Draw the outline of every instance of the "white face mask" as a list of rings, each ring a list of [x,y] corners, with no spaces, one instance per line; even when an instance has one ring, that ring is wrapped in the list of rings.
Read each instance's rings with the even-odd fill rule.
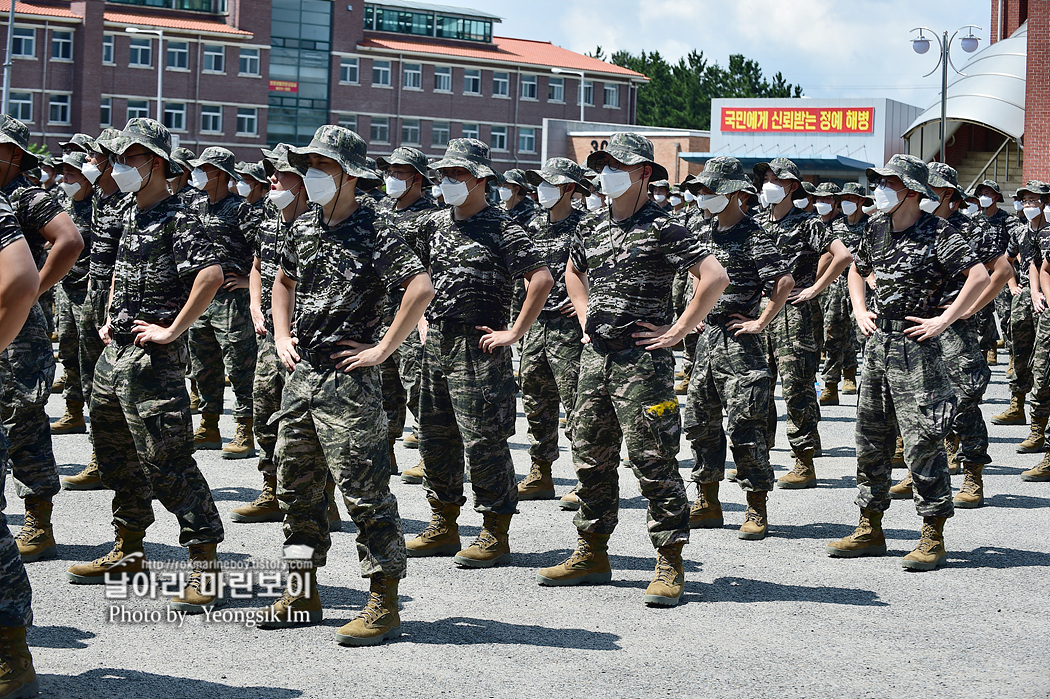
[[[765,208],[769,206],[769,202],[766,196],[765,190],[759,193],[758,199],[760,207]]]
[[[192,186],[199,190],[204,190],[209,180],[208,176],[201,168],[196,168],[192,170],[190,180]]]
[[[446,203],[454,207],[461,206],[466,200],[473,188],[469,188],[465,182],[461,182],[445,177],[441,183],[441,187],[444,197]],[[484,181],[480,179],[479,183]],[[473,186],[477,187],[478,183]]]
[[[277,209],[282,211],[290,205],[294,201],[296,194],[289,190],[275,190],[271,189],[267,195],[270,201]]]
[[[940,201],[935,201],[928,198],[924,198],[921,202],[920,200],[919,208],[923,211],[927,213],[933,214],[937,209],[940,205]]]
[[[834,208],[832,204],[824,202],[817,202],[815,205],[815,209],[819,215],[824,216],[830,213]]]
[[[81,187],[80,183],[72,183],[64,182],[59,185],[65,194],[72,199],[81,191]]]
[[[793,199],[792,203],[795,208],[801,209],[805,209],[809,206],[809,202],[808,198],[801,198],[799,199]]]
[[[537,186],[537,198],[540,206],[546,209],[550,209],[560,200],[562,196],[560,188],[545,182]]]
[[[86,163],[81,170],[81,174],[87,179],[90,184],[94,185],[101,173],[98,167],[92,163]]]
[[[239,195],[243,197],[247,197],[251,192],[252,188],[249,182],[241,181],[236,184],[236,191]]]
[[[671,196],[669,199],[670,204],[674,207],[679,206],[683,201],[681,197]]]
[[[662,194],[658,194],[653,196],[653,198],[656,203],[661,204],[665,202],[667,197],[665,197],[667,196]]]
[[[841,201],[840,208],[845,216],[852,216],[857,210],[857,204],[853,202],[849,201]]]
[[[513,196],[513,192],[510,188],[504,187],[499,187],[498,192],[501,202],[505,203],[511,200]]]
[[[979,205],[981,209],[986,209],[992,206],[994,202],[992,198],[986,195],[979,197]]]
[[[618,198],[626,193],[632,187],[631,172],[615,170],[606,165],[600,175],[601,189],[606,196],[612,199]]]
[[[869,215],[877,210],[877,206],[873,205],[868,206],[862,206],[861,209],[863,214]]]
[[[980,210],[977,203],[970,203],[964,213],[968,216],[972,217],[976,215]]]
[[[172,178],[166,179],[166,182],[169,193],[174,194],[176,193],[176,185],[178,181],[179,177],[176,176]]]
[[[596,194],[592,194],[586,197],[586,206],[589,211],[594,211],[602,207],[602,200],[600,196]]]
[[[1045,207],[1044,207],[1043,211],[1045,219],[1050,220],[1050,205],[1049,205]]]
[[[317,204],[323,206],[330,202],[335,196],[338,190],[334,177],[317,168],[310,167],[302,179],[306,188],[308,200]]]
[[[384,178],[386,193],[387,195],[395,199],[398,199],[405,194],[408,188],[405,181],[392,176],[388,176]]]
[[[882,212],[887,212],[897,206],[899,202],[898,193],[894,190],[884,185],[875,187],[874,194],[875,206]]]
[[[1013,203],[1015,211],[1021,211],[1023,207],[1023,203],[1019,200],[1015,200]]]
[[[765,182],[762,187],[762,191],[765,195],[766,201],[770,204],[774,205],[778,204],[784,200],[786,196],[786,190],[780,185],[770,182]],[[804,208],[805,204],[803,206],[798,208]]]
[[[687,191],[684,193],[684,197],[685,201],[691,203],[696,200],[696,196],[691,193],[693,192]]]
[[[1026,205],[1023,209],[1024,216],[1030,221],[1031,221],[1040,216],[1043,212],[1043,207],[1027,207]]]
[[[715,215],[722,212],[728,206],[729,200],[727,196],[723,195],[701,195],[700,208],[704,209]]]
[[[136,168],[120,163],[114,163],[112,166],[112,178],[122,192],[127,193],[133,193],[139,191],[143,185],[144,178]]]
[[[47,183],[50,179],[50,173],[45,170],[41,170],[41,175],[39,179],[40,183]]]
[[[434,199],[442,198],[443,196],[441,187],[437,185],[434,185],[431,190],[431,194]]]

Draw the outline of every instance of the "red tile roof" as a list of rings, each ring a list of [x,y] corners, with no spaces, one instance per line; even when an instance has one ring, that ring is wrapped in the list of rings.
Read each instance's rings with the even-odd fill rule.
[[[365,38],[358,46],[365,49],[371,48],[387,51],[445,56],[539,66],[544,68],[557,67],[598,74],[613,75],[634,79],[647,80],[642,74],[559,47],[547,42],[494,36],[494,45],[480,44],[476,47],[433,39],[401,37],[395,38],[369,36]]]
[[[49,6],[37,5],[24,2],[16,2],[15,9],[17,14],[74,19],[83,19],[68,9]],[[10,0],[0,0],[0,12],[6,13],[10,11]],[[2,19],[6,20],[6,16]]]
[[[238,37],[251,38],[253,34],[218,21],[198,20],[192,20],[175,17],[158,16],[106,11],[104,15],[106,21],[123,24],[148,26],[169,29],[220,33]]]

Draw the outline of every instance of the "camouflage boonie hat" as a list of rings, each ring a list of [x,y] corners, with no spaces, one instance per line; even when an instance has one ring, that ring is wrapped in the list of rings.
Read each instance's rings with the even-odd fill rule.
[[[204,165],[210,165],[227,174],[232,179],[240,181],[241,177],[237,172],[235,168],[235,163],[236,159],[232,151],[222,147],[213,146],[205,149],[198,158],[192,160],[188,163],[194,168],[200,168]]]
[[[636,133],[615,133],[611,138],[605,149],[589,153],[587,160],[587,166],[598,172],[610,158],[626,165],[648,164],[652,166],[653,171],[651,177],[653,181],[667,180],[668,176],[667,170],[654,160],[654,145],[648,138]]]
[[[994,180],[986,179],[975,185],[973,194],[976,195],[980,188],[985,187],[992,190],[998,197],[1000,201],[1004,201],[1000,186]]]
[[[182,167],[184,171],[188,172],[193,169],[189,162],[195,159],[196,155],[189,149],[182,147],[176,147],[172,152],[172,160],[174,161]]]
[[[376,186],[383,180],[377,171],[368,165],[366,153],[367,147],[363,139],[355,132],[347,128],[334,125],[323,125],[317,129],[309,145],[302,147],[289,147],[288,161],[294,167],[304,172],[309,168],[308,154],[320,155],[336,161],[347,175],[358,178],[357,186],[365,190],[367,185]]]
[[[122,131],[115,137],[104,142],[100,137],[98,142],[101,147],[117,155],[123,155],[132,145],[139,145],[156,155],[164,159],[167,165],[167,177],[172,177],[182,172],[181,166],[174,162],[171,156],[171,137],[169,131],[161,124],[155,120],[147,118],[135,118],[130,120]]]
[[[928,165],[928,183],[930,187],[944,188],[945,187],[953,189],[960,198],[965,198],[965,193],[958,183],[958,174],[956,170],[944,163],[938,162],[933,162]]]
[[[498,178],[499,184],[513,184],[519,186],[526,192],[531,192],[535,189],[528,181],[525,171],[519,168],[514,168],[506,171]]]
[[[717,195],[728,195],[741,191],[746,191],[751,194],[755,194],[756,190],[744,172],[742,164],[737,158],[729,156],[718,156],[707,161],[704,166],[704,170],[690,180],[686,180],[688,184],[702,185]]]
[[[48,153],[38,157],[40,158],[40,166],[55,169],[55,161],[52,155]]]
[[[63,150],[77,150],[85,152],[89,151],[100,152],[98,145],[94,138],[85,133],[76,133],[67,141],[58,143]]]
[[[444,157],[430,164],[431,170],[460,167],[467,169],[474,178],[491,178],[498,181],[499,177],[491,167],[488,145],[477,139],[469,138],[459,138],[449,140]]]
[[[833,182],[823,182],[816,187],[813,193],[816,197],[835,197],[841,193],[841,188]]]
[[[840,199],[844,196],[848,195],[857,196],[867,200],[874,201],[872,197],[866,193],[863,187],[858,182],[847,182],[836,196],[836,198]]]
[[[66,154],[61,158],[61,163],[75,168],[78,172],[82,170],[87,161],[87,154],[82,151],[73,151]]]
[[[817,196],[817,187],[810,182],[804,181],[800,183],[802,184],[801,188],[806,195],[813,196]]]
[[[670,189],[670,185],[669,180],[665,179],[650,181],[648,187],[649,191],[659,187]]]
[[[530,185],[537,186],[545,182],[554,185],[574,184],[586,194],[593,188],[586,177],[584,169],[568,158],[556,157],[547,160],[540,170],[529,170],[524,173]]]
[[[40,159],[29,150],[29,129],[24,123],[6,114],[0,114],[0,143],[11,143],[23,152],[20,164],[21,171],[25,171],[35,168],[39,165]]]
[[[388,158],[380,157],[376,159],[377,166],[381,171],[385,171],[394,165],[403,165],[413,167],[418,173],[422,175],[425,181],[429,181],[430,177],[428,172],[429,168],[426,155],[417,149],[409,147],[399,147],[393,151]]]
[[[268,175],[261,160],[260,162],[241,162],[235,165],[235,170],[242,178],[247,177],[255,180],[260,183],[268,183]]]
[[[1014,195],[1014,199],[1020,199],[1025,192],[1041,197],[1050,195],[1050,185],[1041,181],[1032,179],[1027,181],[1023,187],[1017,189]]]
[[[874,183],[883,178],[891,176],[897,176],[908,189],[925,195],[936,202],[939,198],[929,185],[929,171],[925,162],[915,156],[907,154],[895,154],[883,168],[869,168],[864,171],[869,183]]]
[[[792,179],[802,182],[802,177],[800,171],[796,164],[788,158],[777,157],[770,161],[756,164],[753,168],[753,174],[759,182],[763,182],[767,171],[772,171],[775,178],[783,180],[788,179]]]
[[[285,165],[291,169],[289,171],[300,172],[288,164],[287,159],[287,153],[289,152],[290,146],[284,143],[277,143],[273,149],[259,148],[263,156],[262,164],[265,169],[267,176],[272,176],[275,171],[275,166],[282,158]]]

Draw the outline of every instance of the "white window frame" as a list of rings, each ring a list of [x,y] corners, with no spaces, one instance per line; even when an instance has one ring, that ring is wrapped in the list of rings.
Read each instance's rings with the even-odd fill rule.
[[[453,77],[453,72],[451,66],[435,66],[434,81],[434,92],[441,93],[453,93],[452,81]]]
[[[482,86],[481,81],[482,77],[482,73],[481,69],[464,69],[464,79],[463,94],[479,96],[482,94]],[[467,89],[472,86],[476,86],[476,90]]]
[[[103,128],[112,127],[113,119],[112,97],[100,97],[100,127]]]
[[[217,44],[204,44],[203,48],[202,67],[202,72],[208,74],[226,74],[225,53],[225,46]],[[216,69],[216,57],[220,65]]]
[[[151,39],[139,37],[131,37],[129,43],[129,54],[128,63],[129,67],[148,68],[152,68],[153,43]],[[143,55],[148,59],[147,62],[140,62]],[[136,58],[140,60],[132,60]]]
[[[421,127],[419,119],[411,119],[401,118],[401,143],[409,145],[417,146],[421,145]],[[412,137],[414,131],[414,138]]]
[[[373,116],[370,122],[370,142],[375,143],[389,143],[389,137],[390,121],[389,117]]]
[[[504,152],[508,150],[508,127],[504,125],[492,125],[490,131],[490,149],[493,151],[500,151]],[[497,145],[497,138],[500,138],[499,143],[502,145]]]
[[[223,134],[223,109],[222,105],[206,104],[200,106],[200,133]],[[209,124],[218,123],[218,129],[208,128],[204,119],[208,119]]]
[[[392,62],[388,60],[373,60],[372,69],[372,87],[392,88]]]
[[[349,129],[355,132],[358,132],[358,124],[359,122],[358,115],[354,114],[344,114],[339,116],[338,123],[339,126]]]
[[[498,98],[509,98],[510,72],[503,72],[497,71],[493,73],[493,91],[492,96]]]
[[[593,81],[581,81],[580,85],[581,95],[585,106],[595,106],[594,101],[594,86]],[[589,91],[589,97],[587,96]]]
[[[257,136],[259,133],[259,125],[258,108],[250,107],[238,107],[237,112],[236,130],[235,132],[237,136]],[[242,122],[245,127],[250,126],[250,128],[242,128]]]
[[[165,51],[165,68],[168,71],[183,72],[189,72],[189,43],[182,41],[170,41],[169,39]],[[181,54],[185,65],[170,65],[170,58],[177,57]]]
[[[169,131],[176,132],[186,132],[186,117],[187,111],[185,103],[164,102],[164,125]],[[168,125],[169,119],[169,112],[172,116],[171,125]],[[180,120],[180,125],[176,125],[176,118]]]
[[[451,138],[451,126],[449,122],[445,121],[436,121],[432,123],[432,133],[431,144],[435,147],[445,147]],[[439,134],[443,134],[445,138],[439,138]]]
[[[603,85],[603,105],[605,108],[616,109],[620,109],[620,85],[607,83]],[[609,100],[610,94],[615,96],[613,100]]]
[[[238,76],[257,77],[261,76],[261,51],[257,48],[251,48],[239,47],[238,64]]]
[[[536,127],[524,127],[518,126],[518,153],[536,153]],[[525,145],[527,139],[531,139],[531,147]]]
[[[53,30],[51,36],[51,60],[58,62],[72,62],[73,58],[73,46],[74,34],[72,31],[60,30]],[[61,47],[65,49],[64,53],[68,53],[68,55],[55,56],[55,49]]]
[[[71,124],[71,96],[67,94],[63,95],[50,95],[48,102],[48,124]],[[60,114],[59,118],[53,118],[56,106],[60,110]],[[64,110],[64,119],[61,115],[62,110]]]
[[[548,83],[548,102],[555,103],[564,103],[564,78],[558,77],[550,77]]]
[[[27,92],[17,92],[11,91],[9,99],[9,111],[13,117],[25,123],[32,123],[33,119],[34,98],[33,93]],[[28,116],[22,111],[21,107],[28,106]],[[13,113],[16,102],[20,107],[17,113]]]
[[[128,122],[129,121],[134,118],[150,118],[150,106],[148,100],[128,100],[126,109]],[[134,105],[142,105],[140,106],[133,106]],[[136,112],[133,114],[132,110]]]
[[[523,101],[538,101],[538,75],[521,74],[520,79],[520,96]]]
[[[422,91],[422,64],[416,63],[402,63],[402,85],[404,90]]]
[[[12,58],[36,59],[36,29],[32,27],[15,26],[14,30],[12,48]],[[26,51],[27,43],[30,50]]]
[[[340,84],[360,84],[360,61],[358,57],[342,57],[340,61]],[[353,79],[350,79],[351,68],[353,73]]]
[[[115,36],[111,34],[103,35],[102,58],[103,65],[115,65]],[[109,58],[106,57],[108,48]]]
[[[462,138],[471,138],[480,140],[480,125],[477,123],[462,123]]]

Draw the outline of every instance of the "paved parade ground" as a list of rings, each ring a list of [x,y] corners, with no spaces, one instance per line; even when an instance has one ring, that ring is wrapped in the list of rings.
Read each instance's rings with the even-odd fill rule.
[[[65,581],[65,567],[103,555],[112,547],[109,492],[64,492],[55,498],[54,525],[59,559],[28,564],[36,623],[28,635],[43,693],[47,697],[235,697],[242,698],[432,696],[937,697],[1047,697],[1050,689],[1046,657],[1050,632],[1050,483],[1024,483],[1017,475],[1040,459],[1013,451],[1029,428],[990,426],[992,464],[984,470],[987,504],[978,510],[960,510],[945,528],[948,567],[931,573],[905,573],[898,559],[914,547],[921,522],[910,502],[895,501],[884,522],[890,552],[885,558],[829,559],[824,544],[850,532],[856,523],[854,439],[855,396],[842,396],[843,406],[822,409],[823,458],[817,460],[818,489],[772,492],[769,503],[770,537],[758,542],[737,539],[745,498],[736,484],[722,483],[725,528],[695,531],[685,553],[687,583],[679,608],[649,609],[641,601],[656,559],[645,528],[645,504],[631,471],[621,468],[621,522],[610,542],[613,583],[602,587],[542,588],[535,584],[536,569],[559,562],[576,543],[571,513],[559,510],[555,502],[522,502],[511,527],[511,563],[489,570],[457,569],[448,558],[412,559],[401,589],[403,637],[371,649],[336,646],[331,633],[354,616],[365,601],[367,582],[360,577],[352,525],[346,515],[319,581],[326,617],[321,626],[272,631],[197,616],[169,622],[164,599],[104,600],[104,587],[72,586]],[[254,460],[226,461],[215,451],[196,454],[213,492],[227,532],[218,553],[226,566],[277,558],[281,552],[280,524],[232,524],[230,509],[254,498],[261,483]],[[150,561],[185,560],[174,517],[155,502],[157,521],[149,530],[145,548]],[[421,487],[407,485],[391,479],[407,535],[419,533],[430,516]],[[84,434],[53,438],[61,475],[76,473],[91,453]],[[1008,403],[1003,351],[983,407],[986,419]],[[519,478],[528,471],[528,440],[521,412],[511,445]],[[554,472],[559,496],[575,483],[565,439]],[[781,420],[772,461],[779,476],[790,467],[779,391]],[[460,521],[464,545],[480,530],[481,516],[466,507]],[[8,484],[8,518],[14,532],[22,525],[23,504]],[[224,612],[250,610],[273,601],[260,597],[229,602]],[[112,609],[163,620],[126,623],[109,620]],[[401,469],[414,465],[419,453],[396,445]],[[686,478],[693,460],[683,440],[681,467]],[[53,395],[48,409],[53,418],[62,414],[62,397]],[[224,438],[234,433],[228,413],[221,422]]]

